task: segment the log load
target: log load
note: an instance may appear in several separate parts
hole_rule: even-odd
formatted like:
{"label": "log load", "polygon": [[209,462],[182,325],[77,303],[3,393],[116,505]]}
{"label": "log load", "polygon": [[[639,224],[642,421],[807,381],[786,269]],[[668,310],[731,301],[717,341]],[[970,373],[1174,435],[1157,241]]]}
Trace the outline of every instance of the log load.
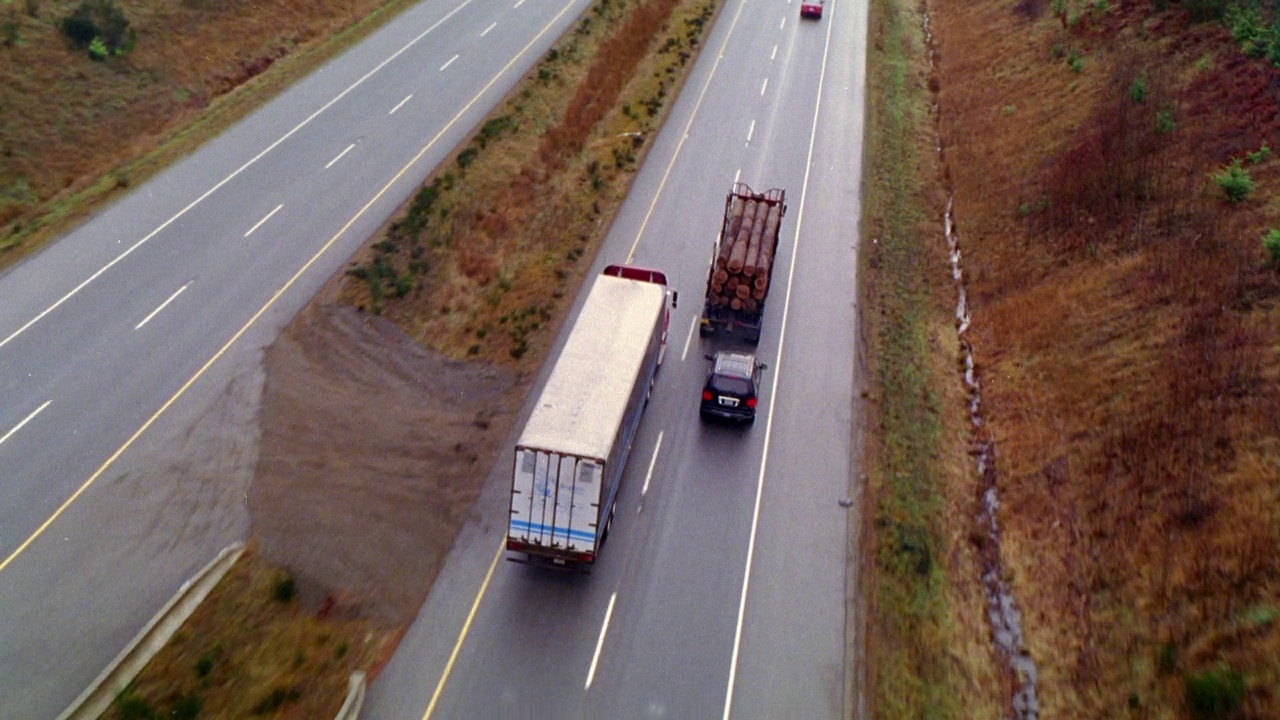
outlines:
{"label": "log load", "polygon": [[780,190],[758,195],[744,185],[738,185],[729,196],[721,238],[714,259],[708,286],[707,304],[713,307],[726,307],[753,314],[759,310],[767,294],[784,205]]}

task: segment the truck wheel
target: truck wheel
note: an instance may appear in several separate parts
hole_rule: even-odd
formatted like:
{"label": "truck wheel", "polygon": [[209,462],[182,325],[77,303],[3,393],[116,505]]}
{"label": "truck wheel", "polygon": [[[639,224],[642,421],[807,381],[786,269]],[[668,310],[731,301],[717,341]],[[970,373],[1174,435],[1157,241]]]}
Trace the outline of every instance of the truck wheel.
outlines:
{"label": "truck wheel", "polygon": [[612,507],[606,521],[604,529],[601,535],[601,546],[607,541],[611,527],[614,515],[614,510]]}

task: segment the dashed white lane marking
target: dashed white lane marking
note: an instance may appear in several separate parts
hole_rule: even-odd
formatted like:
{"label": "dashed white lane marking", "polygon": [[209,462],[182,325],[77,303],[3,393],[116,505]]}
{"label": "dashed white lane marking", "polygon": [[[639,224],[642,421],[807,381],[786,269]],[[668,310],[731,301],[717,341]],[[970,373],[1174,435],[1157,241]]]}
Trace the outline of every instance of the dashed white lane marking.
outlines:
{"label": "dashed white lane marking", "polygon": [[413,96],[412,94],[407,96],[390,110],[388,114],[391,115],[393,114],[403,107]]}
{"label": "dashed white lane marking", "polygon": [[273,210],[260,220],[243,235],[246,239],[251,235],[279,211],[284,206],[281,204],[276,206]]}
{"label": "dashed white lane marking", "polygon": [[2,444],[38,415],[51,404],[51,399],[40,406],[0,438],[0,444]]}
{"label": "dashed white lane marking", "polygon": [[141,329],[145,325],[183,292],[191,283],[187,283],[180,288],[135,326],[135,330]]}
{"label": "dashed white lane marking", "polygon": [[749,144],[753,137],[756,121],[753,119],[751,122],[745,143]]}
{"label": "dashed white lane marking", "polygon": [[440,67],[440,71],[442,72],[446,69],[458,59],[459,55],[455,54],[450,60]]}
{"label": "dashed white lane marking", "polygon": [[335,164],[343,157],[354,148],[355,144],[354,142],[348,146],[340,153],[329,162],[329,163],[325,165],[325,169],[329,169]]}
{"label": "dashed white lane marking", "polygon": [[662,442],[664,432],[660,431],[650,462],[641,494],[642,498],[646,495],[650,483]]}
{"label": "dashed white lane marking", "polygon": [[615,591],[611,596],[606,612],[604,620],[590,667],[584,690],[589,689],[593,681],[594,676],[604,640],[610,620],[612,611],[618,594]]}
{"label": "dashed white lane marking", "polygon": [[[686,358],[691,342],[694,329],[696,327],[699,320],[699,316],[695,315],[692,320],[681,357],[682,363]],[[735,185],[737,181],[735,177]]]}
{"label": "dashed white lane marking", "polygon": [[494,22],[480,34],[480,37],[484,37],[497,26],[497,22]]}
{"label": "dashed white lane marking", "polygon": [[759,95],[764,95],[766,91],[768,83],[768,78],[766,77],[763,82],[761,90]]}

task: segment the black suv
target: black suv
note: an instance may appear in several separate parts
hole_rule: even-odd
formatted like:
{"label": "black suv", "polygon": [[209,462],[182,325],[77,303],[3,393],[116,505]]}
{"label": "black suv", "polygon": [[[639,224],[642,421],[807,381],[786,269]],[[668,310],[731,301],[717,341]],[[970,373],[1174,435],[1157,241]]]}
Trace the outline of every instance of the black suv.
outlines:
{"label": "black suv", "polygon": [[707,355],[707,359],[712,361],[712,366],[703,389],[700,410],[703,418],[719,418],[749,423],[754,421],[757,407],[757,394],[762,372],[767,366],[757,361],[754,355],[746,353],[722,351],[713,356]]}

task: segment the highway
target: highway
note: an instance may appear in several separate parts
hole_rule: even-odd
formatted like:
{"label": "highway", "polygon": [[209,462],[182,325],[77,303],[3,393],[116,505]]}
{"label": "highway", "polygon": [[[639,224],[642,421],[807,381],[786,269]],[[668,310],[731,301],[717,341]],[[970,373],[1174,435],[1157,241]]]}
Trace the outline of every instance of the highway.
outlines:
{"label": "highway", "polygon": [[[855,308],[864,99],[867,6],[857,0],[829,3],[821,21],[800,20],[797,0],[728,0],[593,267],[628,261],[665,270],[681,297],[671,323],[671,346],[633,447],[609,539],[591,575],[566,574],[503,561],[511,460],[498,460],[473,515],[394,659],[375,679],[362,717],[380,720],[435,717],[840,718],[850,709],[846,598],[854,589],[848,575],[858,505],[855,430],[857,352],[862,352]],[[728,191],[736,179],[758,190],[785,187],[788,203],[758,355],[768,364],[760,416],[751,428],[704,425],[696,412],[708,353],[725,344],[694,333],[712,248]]]}
{"label": "highway", "polygon": [[287,322],[588,6],[587,0],[452,0],[420,3],[173,167],[137,187],[46,249],[0,275],[0,536],[0,718],[53,718],[71,702],[192,574],[228,544],[249,532],[245,498],[255,460],[254,410],[262,382],[259,356]]}

